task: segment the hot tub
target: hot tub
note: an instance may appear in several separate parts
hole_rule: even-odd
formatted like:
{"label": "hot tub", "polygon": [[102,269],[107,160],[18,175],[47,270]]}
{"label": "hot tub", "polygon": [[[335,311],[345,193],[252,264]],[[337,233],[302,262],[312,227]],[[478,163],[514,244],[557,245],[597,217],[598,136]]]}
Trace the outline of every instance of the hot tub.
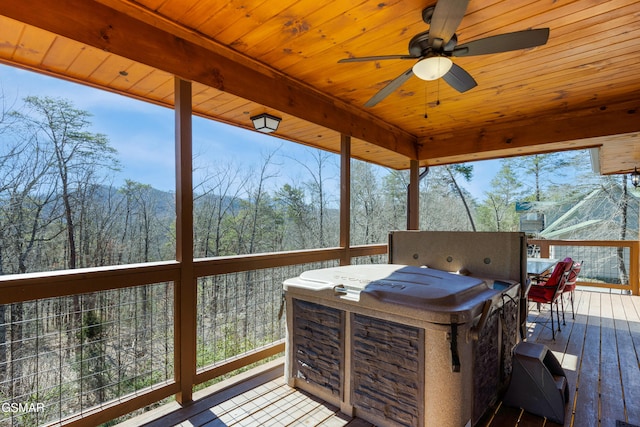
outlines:
{"label": "hot tub", "polygon": [[286,378],[289,383],[340,407],[344,413],[357,416],[379,426],[470,426],[475,424],[507,385],[511,369],[511,350],[518,340],[519,296],[520,285],[516,281],[459,275],[437,269],[395,264],[378,264],[338,267],[308,271],[284,282],[287,310]]}

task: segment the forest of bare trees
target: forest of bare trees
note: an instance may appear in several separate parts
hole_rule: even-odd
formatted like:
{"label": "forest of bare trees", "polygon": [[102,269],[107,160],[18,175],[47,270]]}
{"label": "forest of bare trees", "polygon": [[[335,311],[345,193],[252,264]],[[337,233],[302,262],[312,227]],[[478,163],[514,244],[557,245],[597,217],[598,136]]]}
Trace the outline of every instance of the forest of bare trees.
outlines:
{"label": "forest of bare trees", "polygon": [[[119,187],[112,184],[120,166],[119,156],[106,135],[90,132],[92,116],[64,99],[29,97],[0,113],[0,275],[129,264],[175,259],[175,194],[154,189],[152,184],[127,179]],[[0,305],[0,402],[47,402],[46,415],[3,416],[0,425],[27,426],[54,420],[173,377],[173,283],[158,284],[61,298]],[[306,159],[289,159],[299,166],[301,178],[282,183],[279,161],[288,156],[285,149],[264,153],[258,165],[198,159],[194,176],[194,249],[196,258],[338,246],[338,158],[335,154],[309,149]],[[584,161],[551,155],[513,161],[505,159],[482,200],[465,190],[464,183],[473,179],[472,165],[441,166],[428,171],[420,186],[421,229],[432,230],[515,231],[519,227],[515,201],[567,201],[557,174],[571,164],[575,174]],[[280,285],[286,275],[300,274],[294,269],[201,278],[198,283],[199,365],[215,362],[282,337],[282,322],[276,317],[280,301]],[[351,224],[352,244],[385,243],[390,230],[406,228],[407,171],[395,171],[354,160],[352,164]],[[625,199],[615,201],[624,219],[630,202],[625,181],[599,180],[571,197],[579,197],[595,187],[625,189]],[[626,222],[620,229],[620,239],[628,238]]]}

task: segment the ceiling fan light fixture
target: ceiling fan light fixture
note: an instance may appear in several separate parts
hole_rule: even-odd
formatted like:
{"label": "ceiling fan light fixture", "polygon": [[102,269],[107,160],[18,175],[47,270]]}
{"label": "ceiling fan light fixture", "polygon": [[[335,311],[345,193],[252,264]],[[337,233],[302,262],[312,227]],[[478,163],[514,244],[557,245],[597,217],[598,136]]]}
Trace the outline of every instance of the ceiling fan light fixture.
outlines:
{"label": "ceiling fan light fixture", "polygon": [[436,80],[444,76],[451,68],[453,63],[447,56],[431,56],[417,62],[413,67],[413,73],[420,79],[429,81]]}

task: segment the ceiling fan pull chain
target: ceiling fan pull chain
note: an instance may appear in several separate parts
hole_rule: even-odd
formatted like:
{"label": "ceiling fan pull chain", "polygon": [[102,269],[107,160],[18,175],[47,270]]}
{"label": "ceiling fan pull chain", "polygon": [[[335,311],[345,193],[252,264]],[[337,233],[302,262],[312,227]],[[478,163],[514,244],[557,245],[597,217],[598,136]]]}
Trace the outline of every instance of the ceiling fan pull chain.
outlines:
{"label": "ceiling fan pull chain", "polygon": [[424,90],[425,94],[424,99],[425,97],[424,110],[424,118],[427,119],[428,119],[427,109],[428,107],[428,93],[427,82],[425,82],[424,85]]}

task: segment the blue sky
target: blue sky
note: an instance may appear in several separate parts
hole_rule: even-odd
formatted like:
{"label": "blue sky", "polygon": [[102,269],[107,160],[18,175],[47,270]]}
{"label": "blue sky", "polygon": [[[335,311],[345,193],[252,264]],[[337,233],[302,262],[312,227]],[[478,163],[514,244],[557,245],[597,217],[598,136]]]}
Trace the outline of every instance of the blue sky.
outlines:
{"label": "blue sky", "polygon": [[[166,191],[173,191],[175,186],[173,110],[97,89],[0,64],[0,87],[5,98],[5,104],[18,104],[26,96],[57,97],[69,100],[77,108],[90,112],[93,125],[91,131],[105,134],[114,148],[118,151],[122,169],[116,178],[115,184],[120,185],[126,179],[132,179]],[[269,136],[205,119],[193,117],[194,139],[194,153],[219,162],[241,161],[244,166],[254,168],[261,165],[263,156],[278,149],[277,162],[284,165],[278,177],[272,179],[272,185],[278,185],[286,181],[299,181],[302,173],[291,158],[309,157],[310,148]]]}
{"label": "blue sky", "polygon": [[93,132],[107,135],[112,146],[117,149],[123,170],[116,179],[117,185],[127,178],[154,185],[163,190],[173,190],[175,179],[173,136],[173,114],[171,110],[153,105],[144,103],[103,91],[53,78],[39,74],[11,67],[0,65],[0,82],[6,105],[19,105],[22,99],[28,96],[51,97],[68,99],[76,108],[88,111],[92,114]]}
{"label": "blue sky", "polygon": [[491,180],[495,177],[501,166],[499,160],[488,160],[484,161],[481,161],[466,163],[473,166],[473,175],[470,182],[462,182],[461,185],[465,188],[480,201],[485,199],[484,193],[489,190]]}
{"label": "blue sky", "polygon": [[[174,191],[175,186],[173,110],[85,86],[0,64],[0,86],[7,105],[29,96],[45,96],[66,98],[77,108],[88,111],[92,114],[93,132],[105,134],[114,148],[118,151],[122,169],[115,178],[114,184],[118,186],[128,179],[151,185],[163,191]],[[258,167],[266,154],[277,150],[278,176],[271,180],[271,184],[278,187],[287,182],[300,183],[304,178],[304,169],[290,158],[302,159],[309,158],[309,148],[273,137],[200,118],[194,116],[194,153],[213,162],[237,162],[249,167]],[[471,183],[462,184],[475,196],[481,198],[499,167],[496,161],[474,162],[474,177]],[[337,170],[334,183],[337,187]]]}

